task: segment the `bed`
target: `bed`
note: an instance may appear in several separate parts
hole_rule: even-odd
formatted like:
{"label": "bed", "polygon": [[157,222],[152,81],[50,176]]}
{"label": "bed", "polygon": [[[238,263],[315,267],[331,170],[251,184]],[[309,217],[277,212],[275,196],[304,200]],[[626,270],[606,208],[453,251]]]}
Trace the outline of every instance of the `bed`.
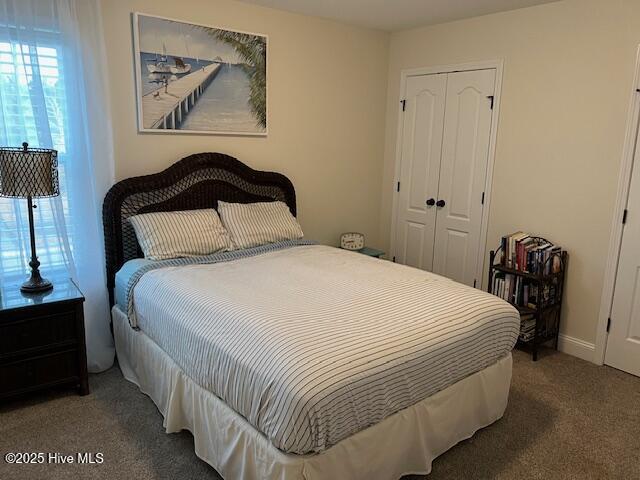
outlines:
{"label": "bed", "polygon": [[500,418],[506,408],[511,377],[511,351],[518,335],[519,315],[514,308],[496,297],[426,272],[303,240],[282,242],[201,258],[153,262],[145,261],[128,218],[139,213],[216,208],[219,201],[243,203],[283,201],[295,216],[296,200],[293,184],[282,174],[256,171],[231,157],[213,152],[188,156],[161,173],[119,181],[106,196],[103,209],[107,275],[118,361],[125,377],[149,395],[161,412],[167,433],[187,429],[193,434],[196,454],[227,479],[395,479],[407,474],[429,474],[433,459],[463,439]]}

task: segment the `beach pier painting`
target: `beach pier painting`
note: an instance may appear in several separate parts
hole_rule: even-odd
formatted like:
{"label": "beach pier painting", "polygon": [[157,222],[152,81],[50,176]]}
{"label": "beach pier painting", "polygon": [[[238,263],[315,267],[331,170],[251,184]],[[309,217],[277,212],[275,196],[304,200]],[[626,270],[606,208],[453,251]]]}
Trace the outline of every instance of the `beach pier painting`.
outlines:
{"label": "beach pier painting", "polygon": [[267,37],[263,35],[235,31],[135,13],[133,19],[138,117],[138,127],[141,132],[232,134],[237,135],[267,135],[266,71]]}

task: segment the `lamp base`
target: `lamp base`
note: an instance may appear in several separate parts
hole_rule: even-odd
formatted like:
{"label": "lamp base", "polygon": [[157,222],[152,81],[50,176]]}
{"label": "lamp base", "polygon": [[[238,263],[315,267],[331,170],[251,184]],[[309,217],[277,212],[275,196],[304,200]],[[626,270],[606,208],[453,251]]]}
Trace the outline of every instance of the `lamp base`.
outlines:
{"label": "lamp base", "polygon": [[34,231],[33,209],[37,207],[33,203],[31,196],[27,196],[30,239],[31,253],[31,261],[28,263],[31,268],[31,274],[29,280],[22,284],[20,290],[24,293],[38,293],[47,291],[53,288],[53,285],[47,280],[42,277],[39,270],[40,263],[37,258],[36,251],[36,245]]}
{"label": "lamp base", "polygon": [[41,277],[35,279],[33,275],[30,279],[23,283],[20,288],[21,292],[26,293],[39,293],[47,291],[53,288],[53,286],[51,282]]}

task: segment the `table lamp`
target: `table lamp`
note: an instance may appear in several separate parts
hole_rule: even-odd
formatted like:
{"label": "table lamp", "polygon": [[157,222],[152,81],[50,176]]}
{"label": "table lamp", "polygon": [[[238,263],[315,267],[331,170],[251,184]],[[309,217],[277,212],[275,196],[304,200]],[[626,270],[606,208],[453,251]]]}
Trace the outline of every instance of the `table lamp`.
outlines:
{"label": "table lamp", "polygon": [[31,257],[29,264],[31,268],[31,276],[20,288],[21,292],[30,293],[44,292],[52,288],[52,284],[41,276],[39,269],[40,263],[37,258],[34,231],[33,209],[37,207],[33,202],[33,198],[53,197],[59,195],[59,185],[57,167],[57,151],[49,149],[29,148],[25,141],[21,148],[7,147],[0,147],[0,197],[26,198],[28,203],[28,212],[30,235]]}

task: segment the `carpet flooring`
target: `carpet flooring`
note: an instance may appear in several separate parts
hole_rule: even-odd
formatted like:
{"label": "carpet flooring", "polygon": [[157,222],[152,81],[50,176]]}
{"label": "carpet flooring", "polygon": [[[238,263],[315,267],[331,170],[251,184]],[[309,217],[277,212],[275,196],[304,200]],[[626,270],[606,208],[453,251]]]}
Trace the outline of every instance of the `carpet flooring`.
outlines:
{"label": "carpet flooring", "polygon": [[[640,479],[640,379],[608,367],[600,367],[561,353],[548,352],[535,364],[525,352],[515,351],[513,380],[508,408],[502,419],[459,444],[435,460],[429,480],[452,479]],[[7,465],[0,457],[0,479],[137,479],[220,479],[215,471],[194,455],[192,436],[187,432],[168,435],[163,432],[161,417],[151,400],[123,378],[118,368],[114,367],[107,372],[90,377],[91,395],[82,398],[71,392],[53,391],[0,405],[0,454],[11,452],[58,452],[69,455],[78,452],[100,452],[105,456],[102,464]],[[414,476],[403,480],[417,480],[423,478]]]}

